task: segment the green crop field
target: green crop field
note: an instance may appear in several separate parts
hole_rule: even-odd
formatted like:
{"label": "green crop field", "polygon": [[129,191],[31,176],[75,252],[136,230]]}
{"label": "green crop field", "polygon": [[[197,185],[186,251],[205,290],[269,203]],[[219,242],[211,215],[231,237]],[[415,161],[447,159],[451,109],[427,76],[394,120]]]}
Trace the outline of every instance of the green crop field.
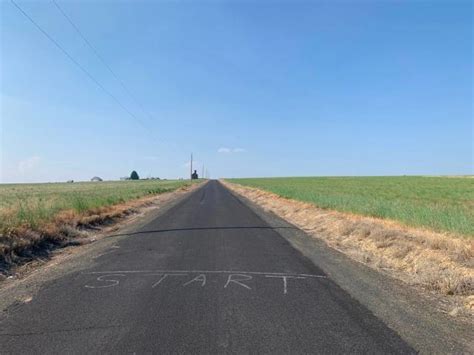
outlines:
{"label": "green crop field", "polygon": [[395,220],[411,226],[424,227],[437,231],[445,231],[470,237],[474,236],[474,179],[469,177],[410,177],[315,177],[269,178],[228,179],[228,181],[269,191],[290,199],[295,199],[312,203],[320,207],[370,216]]}
{"label": "green crop field", "polygon": [[80,213],[96,208],[113,205],[148,195],[171,191],[183,186],[190,184],[189,180],[139,180],[133,181],[87,182],[65,183],[25,184],[0,184],[0,234],[6,233],[10,230],[20,226],[35,228],[41,224],[51,220],[58,212],[66,210],[73,210]]}

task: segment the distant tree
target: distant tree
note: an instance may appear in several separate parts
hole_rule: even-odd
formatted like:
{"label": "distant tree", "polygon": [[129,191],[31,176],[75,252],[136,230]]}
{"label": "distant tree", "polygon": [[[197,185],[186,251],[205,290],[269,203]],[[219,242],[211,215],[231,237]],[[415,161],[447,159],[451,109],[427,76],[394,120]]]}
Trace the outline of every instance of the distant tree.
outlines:
{"label": "distant tree", "polygon": [[131,176],[130,174],[130,179],[133,180],[139,180],[139,176],[137,172],[136,171],[132,171]]}

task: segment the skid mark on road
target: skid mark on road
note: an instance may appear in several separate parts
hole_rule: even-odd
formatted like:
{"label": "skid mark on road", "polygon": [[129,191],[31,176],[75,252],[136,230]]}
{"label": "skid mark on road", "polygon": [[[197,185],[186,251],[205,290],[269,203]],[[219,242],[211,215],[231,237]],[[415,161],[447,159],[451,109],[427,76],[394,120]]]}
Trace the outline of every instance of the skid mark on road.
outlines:
{"label": "skid mark on road", "polygon": [[204,204],[204,201],[206,197],[206,189],[203,189],[203,191],[199,202],[201,205]]}

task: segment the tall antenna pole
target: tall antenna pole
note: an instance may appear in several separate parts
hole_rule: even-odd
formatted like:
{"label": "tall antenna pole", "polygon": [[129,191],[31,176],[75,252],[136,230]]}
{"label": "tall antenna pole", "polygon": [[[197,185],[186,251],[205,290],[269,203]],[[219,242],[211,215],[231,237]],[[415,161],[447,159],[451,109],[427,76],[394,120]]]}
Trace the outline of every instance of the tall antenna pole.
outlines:
{"label": "tall antenna pole", "polygon": [[190,179],[192,179],[193,167],[193,154],[191,153],[190,168]]}

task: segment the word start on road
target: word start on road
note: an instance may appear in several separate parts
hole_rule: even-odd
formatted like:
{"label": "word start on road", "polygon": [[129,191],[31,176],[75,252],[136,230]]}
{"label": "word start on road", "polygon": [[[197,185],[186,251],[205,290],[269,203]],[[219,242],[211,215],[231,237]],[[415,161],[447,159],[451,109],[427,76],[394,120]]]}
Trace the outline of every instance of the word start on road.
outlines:
{"label": "word start on road", "polygon": [[101,289],[119,286],[121,282],[123,283],[131,276],[144,276],[153,281],[150,284],[152,288],[175,286],[190,287],[204,287],[208,284],[209,278],[215,275],[219,275],[224,276],[223,280],[223,290],[232,287],[237,287],[252,290],[256,278],[273,279],[279,282],[283,294],[288,294],[289,285],[299,280],[323,278],[327,277],[323,275],[301,274],[273,273],[240,271],[217,271],[185,270],[181,271],[175,270],[159,270],[155,271],[118,271],[90,272],[89,275],[96,275],[95,281],[85,284],[85,288],[94,289]]}

